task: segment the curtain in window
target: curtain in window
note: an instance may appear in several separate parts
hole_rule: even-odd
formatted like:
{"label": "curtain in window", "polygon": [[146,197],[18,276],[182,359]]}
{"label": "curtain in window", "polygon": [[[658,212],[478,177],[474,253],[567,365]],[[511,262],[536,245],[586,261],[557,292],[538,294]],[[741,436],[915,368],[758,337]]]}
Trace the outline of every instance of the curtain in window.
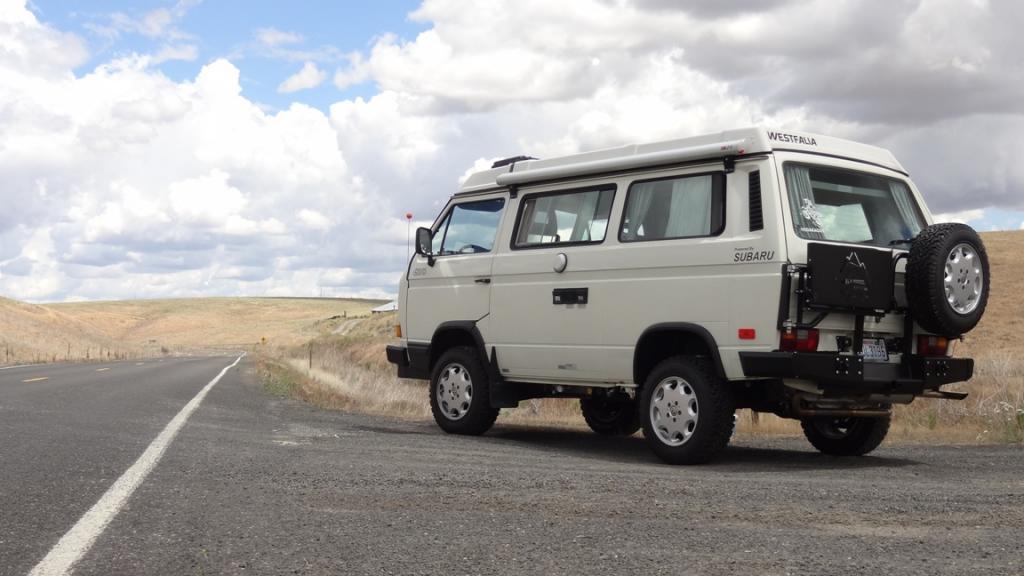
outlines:
{"label": "curtain in window", "polygon": [[895,181],[890,181],[889,185],[898,210],[902,218],[902,230],[903,238],[909,239],[916,236],[921,230],[918,217],[914,209],[909,189],[903,183]]}
{"label": "curtain in window", "polygon": [[556,234],[557,236],[557,222],[553,206],[556,197],[544,197],[535,199],[531,216],[531,223],[529,235],[538,237],[535,239],[528,239],[534,242],[553,242]]}
{"label": "curtain in window", "polygon": [[628,229],[622,237],[626,240],[636,240],[638,236],[638,231],[650,208],[653,198],[654,186],[653,182],[644,184],[635,185],[629,196],[629,200],[626,213],[626,219],[628,223]]}
{"label": "curtain in window", "polygon": [[574,242],[587,241],[591,240],[590,233],[590,226],[593,220],[601,193],[595,191],[583,193],[577,210],[575,223],[569,241]]}
{"label": "curtain in window", "polygon": [[825,235],[822,229],[821,215],[815,204],[809,171],[806,167],[788,164],[785,168],[785,178],[790,201],[791,211],[798,230],[802,237],[813,239],[825,239]]}
{"label": "curtain in window", "polygon": [[671,201],[669,207],[669,217],[665,232],[667,238],[678,237],[705,236],[710,234],[711,220],[712,176],[693,177],[673,181],[671,192]]}

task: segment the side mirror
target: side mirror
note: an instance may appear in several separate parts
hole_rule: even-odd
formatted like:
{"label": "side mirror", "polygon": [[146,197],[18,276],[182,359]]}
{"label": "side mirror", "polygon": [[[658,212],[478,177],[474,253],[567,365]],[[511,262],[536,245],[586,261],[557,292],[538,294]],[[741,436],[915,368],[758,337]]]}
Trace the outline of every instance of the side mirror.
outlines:
{"label": "side mirror", "polygon": [[421,227],[417,229],[416,234],[415,253],[427,257],[429,265],[433,266],[434,262],[432,251],[432,239],[433,233],[429,228]]}

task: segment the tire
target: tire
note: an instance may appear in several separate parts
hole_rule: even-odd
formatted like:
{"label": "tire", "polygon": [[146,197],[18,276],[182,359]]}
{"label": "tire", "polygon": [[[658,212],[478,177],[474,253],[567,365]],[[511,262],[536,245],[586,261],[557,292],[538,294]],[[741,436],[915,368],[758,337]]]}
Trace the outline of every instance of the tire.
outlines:
{"label": "tire", "polygon": [[733,430],[735,403],[731,387],[717,377],[707,361],[677,355],[658,364],[646,379],[639,407],[644,435],[651,449],[660,459],[670,464],[698,464],[710,461],[727,445]]}
{"label": "tire", "polygon": [[892,417],[876,418],[854,417],[847,418],[815,417],[802,419],[801,423],[805,436],[812,445],[822,453],[835,456],[861,456],[871,452],[879,446],[887,435]]}
{"label": "tire", "polygon": [[905,279],[907,300],[913,317],[920,327],[930,333],[948,337],[957,337],[973,329],[984,315],[991,283],[987,254],[979,235],[971,228],[963,224],[949,223],[929,226],[914,239],[910,250]]}
{"label": "tire", "polygon": [[439,427],[449,433],[467,435],[481,435],[492,427],[499,413],[499,409],[491,407],[489,393],[489,378],[476,350],[467,346],[452,347],[442,354],[432,372],[429,390],[431,407],[434,418]]}
{"label": "tire", "polygon": [[630,436],[640,429],[641,424],[635,401],[629,400],[611,400],[604,397],[580,398],[580,407],[584,418],[589,427],[597,434],[613,436]]}

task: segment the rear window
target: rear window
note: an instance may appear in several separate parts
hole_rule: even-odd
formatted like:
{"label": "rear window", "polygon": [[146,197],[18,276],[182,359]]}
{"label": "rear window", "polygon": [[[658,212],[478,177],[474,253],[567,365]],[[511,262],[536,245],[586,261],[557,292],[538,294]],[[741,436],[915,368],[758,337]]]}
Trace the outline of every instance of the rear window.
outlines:
{"label": "rear window", "polygon": [[823,240],[889,247],[894,241],[913,238],[924,228],[924,220],[914,198],[906,184],[901,181],[862,172],[786,162],[784,171],[790,206],[796,232],[800,237],[811,240]]}

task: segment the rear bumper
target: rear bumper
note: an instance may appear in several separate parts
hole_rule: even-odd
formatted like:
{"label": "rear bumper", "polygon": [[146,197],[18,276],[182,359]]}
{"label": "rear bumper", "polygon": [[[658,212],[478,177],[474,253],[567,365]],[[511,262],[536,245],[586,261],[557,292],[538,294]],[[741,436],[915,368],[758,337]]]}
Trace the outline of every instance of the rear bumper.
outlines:
{"label": "rear bumper", "polygon": [[815,382],[827,393],[854,393],[919,394],[927,390],[937,389],[942,385],[969,380],[973,374],[974,359],[966,358],[928,357],[912,356],[904,363],[884,363],[864,362],[863,358],[851,355],[823,352],[739,352],[743,372],[747,377],[809,380]]}
{"label": "rear bumper", "polygon": [[413,345],[407,346],[387,345],[386,350],[387,361],[397,366],[398,377],[405,378],[429,380],[429,346]]}

